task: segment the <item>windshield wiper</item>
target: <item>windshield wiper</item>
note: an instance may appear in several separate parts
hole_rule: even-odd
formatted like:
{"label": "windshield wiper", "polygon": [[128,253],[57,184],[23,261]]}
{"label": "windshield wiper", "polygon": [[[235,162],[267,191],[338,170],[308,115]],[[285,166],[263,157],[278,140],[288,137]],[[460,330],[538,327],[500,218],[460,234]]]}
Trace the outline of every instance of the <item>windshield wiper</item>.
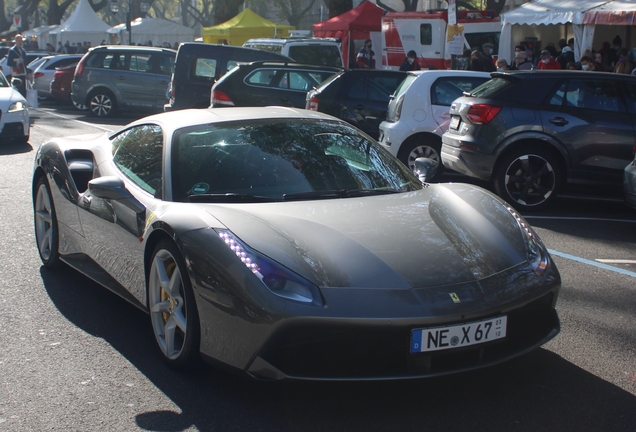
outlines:
{"label": "windshield wiper", "polygon": [[248,202],[275,202],[280,200],[269,197],[245,194],[229,193],[225,194],[193,194],[188,196],[189,202],[196,203],[213,203],[220,202],[225,203]]}
{"label": "windshield wiper", "polygon": [[331,190],[309,191],[283,195],[283,200],[290,201],[294,200],[317,199],[324,199],[339,198],[354,197],[389,194],[403,192],[395,189],[370,189],[348,190],[342,189],[340,190]]}

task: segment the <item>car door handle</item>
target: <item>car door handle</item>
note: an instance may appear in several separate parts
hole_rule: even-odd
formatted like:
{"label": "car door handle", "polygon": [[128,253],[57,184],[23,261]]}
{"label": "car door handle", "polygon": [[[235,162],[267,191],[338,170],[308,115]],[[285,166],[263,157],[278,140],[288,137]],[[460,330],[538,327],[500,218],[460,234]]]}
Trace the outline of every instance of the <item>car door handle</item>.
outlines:
{"label": "car door handle", "polygon": [[159,82],[161,83],[159,84],[165,85],[169,84],[167,83],[169,82],[164,80]]}
{"label": "car door handle", "polygon": [[117,79],[121,80],[125,80],[125,77],[123,76],[117,76]]}
{"label": "car door handle", "polygon": [[441,52],[440,51],[436,51],[435,54],[439,55]]}
{"label": "car door handle", "polygon": [[569,122],[563,118],[561,117],[555,117],[557,118],[550,119],[549,122],[557,126],[564,126],[568,124]]}

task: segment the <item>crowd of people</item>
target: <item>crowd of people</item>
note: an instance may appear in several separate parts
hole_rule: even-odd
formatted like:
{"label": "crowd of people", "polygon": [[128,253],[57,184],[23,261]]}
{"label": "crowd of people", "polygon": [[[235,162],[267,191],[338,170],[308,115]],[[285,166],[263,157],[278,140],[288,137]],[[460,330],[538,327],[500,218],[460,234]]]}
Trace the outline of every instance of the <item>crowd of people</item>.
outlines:
{"label": "crowd of people", "polygon": [[561,39],[558,43],[558,50],[553,43],[549,43],[534,60],[524,45],[515,46],[515,57],[510,65],[502,58],[493,63],[492,52],[494,46],[490,43],[486,43],[482,46],[482,50],[465,50],[460,62],[460,69],[489,72],[512,70],[577,70],[610,72],[636,75],[636,48],[629,49],[622,46],[622,39],[617,35],[611,43],[607,41],[602,43],[602,48],[597,51],[588,49],[583,52],[580,58],[576,61],[574,51],[574,39]]}

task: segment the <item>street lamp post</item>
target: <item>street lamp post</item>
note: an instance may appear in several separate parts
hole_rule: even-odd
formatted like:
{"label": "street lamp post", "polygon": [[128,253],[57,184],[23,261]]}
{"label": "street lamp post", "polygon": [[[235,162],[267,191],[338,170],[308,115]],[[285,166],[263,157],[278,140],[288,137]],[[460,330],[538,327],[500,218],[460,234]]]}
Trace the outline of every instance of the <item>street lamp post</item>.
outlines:
{"label": "street lamp post", "polygon": [[[129,34],[128,43],[130,45],[132,45],[132,0],[128,0],[126,4],[127,8],[127,11],[125,15],[126,19],[126,28]],[[110,0],[110,9],[113,14],[117,14],[119,11],[119,4],[117,0]],[[149,11],[149,3],[145,0],[140,3],[140,8],[142,13],[145,14]]]}

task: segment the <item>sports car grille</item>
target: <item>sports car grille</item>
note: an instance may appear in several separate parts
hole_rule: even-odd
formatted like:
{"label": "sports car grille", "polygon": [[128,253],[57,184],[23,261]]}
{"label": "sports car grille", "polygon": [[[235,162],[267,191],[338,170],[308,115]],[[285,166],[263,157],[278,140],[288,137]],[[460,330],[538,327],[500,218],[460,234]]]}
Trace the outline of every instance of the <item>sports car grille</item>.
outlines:
{"label": "sports car grille", "polygon": [[506,312],[508,319],[507,338],[482,345],[431,353],[411,354],[409,350],[411,327],[382,328],[366,326],[313,325],[280,330],[261,352],[260,356],[287,376],[318,379],[351,379],[429,376],[439,375],[491,365],[533,349],[546,342],[557,334],[560,328],[559,320],[556,312],[552,307],[553,294],[550,293],[518,309]]}

